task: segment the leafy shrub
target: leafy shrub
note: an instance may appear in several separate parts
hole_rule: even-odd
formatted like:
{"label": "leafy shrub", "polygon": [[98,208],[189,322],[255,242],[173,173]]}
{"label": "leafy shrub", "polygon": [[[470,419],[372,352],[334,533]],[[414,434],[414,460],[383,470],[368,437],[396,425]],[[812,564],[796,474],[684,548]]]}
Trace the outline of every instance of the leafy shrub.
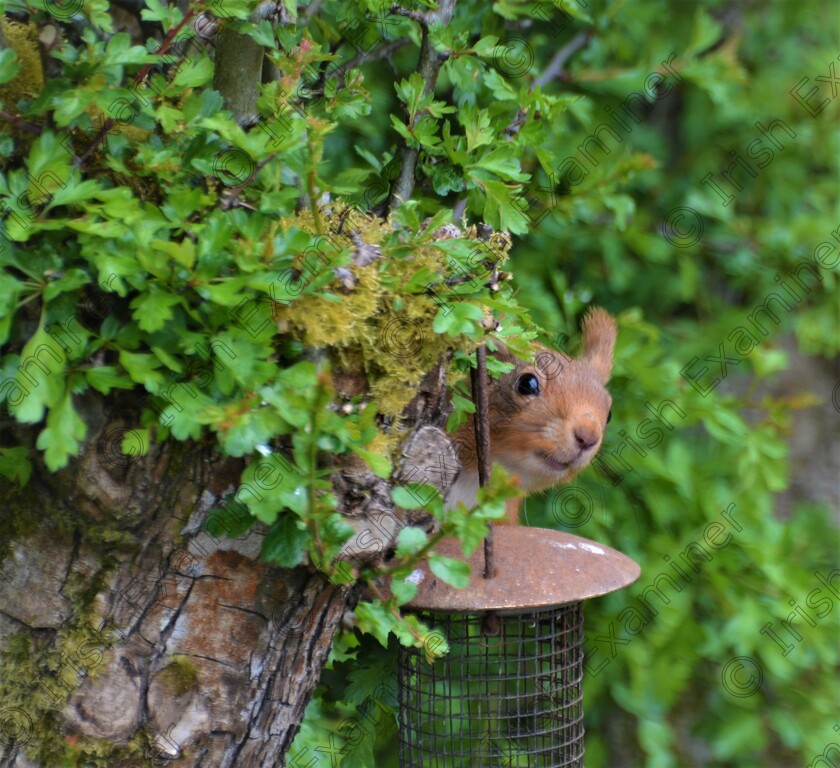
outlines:
{"label": "leafy shrub", "polygon": [[[395,446],[376,416],[398,414],[431,361],[451,346],[469,352],[485,334],[485,306],[502,321],[496,336],[524,349],[534,320],[551,334],[574,334],[580,312],[593,301],[620,315],[612,421],[598,466],[581,476],[572,491],[528,500],[529,522],[572,530],[623,549],[644,566],[638,585],[588,605],[588,764],[593,765],[788,765],[813,759],[835,738],[836,698],[829,670],[839,661],[832,635],[836,589],[824,585],[836,559],[836,535],[824,506],[800,504],[788,521],[774,515],[774,495],[790,484],[786,445],[795,409],[813,405],[810,398],[774,399],[763,388],[790,364],[781,337],[790,330],[803,353],[837,355],[837,222],[831,204],[838,148],[834,86],[823,78],[837,56],[829,41],[833,4],[579,0],[564,3],[460,0],[449,23],[429,28],[376,2],[331,0],[299,10],[286,2],[280,20],[249,20],[256,3],[228,0],[212,7],[227,28],[265,47],[277,76],[259,90],[257,125],[242,128],[213,87],[215,26],[203,37],[195,31],[200,9],[148,3],[142,19],[169,35],[142,45],[117,28],[105,2],[93,0],[58,21],[67,23],[40,72],[34,29],[52,22],[43,5],[3,4],[4,11],[28,11],[35,26],[7,19],[0,42],[0,194],[4,200],[0,248],[0,396],[17,422],[42,425],[37,445],[51,471],[78,453],[87,431],[74,402],[84,393],[133,392],[143,413],[140,441],[215,437],[219,451],[249,459],[245,475],[258,471],[261,450],[271,444],[288,449],[290,482],[247,507],[270,528],[265,555],[293,567],[308,556],[325,569],[346,536],[319,453],[355,453],[385,478],[393,467]],[[358,614],[366,636],[343,635],[293,751],[330,766],[326,742],[343,748],[342,766],[393,765],[393,725],[381,708],[393,707],[391,630],[408,643],[415,632],[374,602]],[[300,357],[304,345],[330,348],[332,366],[361,364],[377,400],[337,411],[327,368]],[[431,233],[451,222],[453,208],[512,236],[512,281],[490,296],[481,281],[507,257],[507,243],[490,250],[473,228],[452,239],[435,240]],[[417,356],[382,354],[382,336],[393,321],[424,329]],[[378,258],[345,293],[334,271],[355,263],[361,246],[341,231],[342,215]],[[24,484],[32,468],[18,446],[0,448],[0,472]],[[417,70],[422,41],[445,54],[434,92]],[[413,150],[418,158],[411,197],[397,207],[403,158]],[[348,717],[375,724],[351,744],[339,726]],[[427,286],[469,275],[442,300]],[[381,212],[390,203],[391,227],[359,211]],[[306,271],[308,252],[330,268]],[[402,541],[410,555],[425,543]]]}

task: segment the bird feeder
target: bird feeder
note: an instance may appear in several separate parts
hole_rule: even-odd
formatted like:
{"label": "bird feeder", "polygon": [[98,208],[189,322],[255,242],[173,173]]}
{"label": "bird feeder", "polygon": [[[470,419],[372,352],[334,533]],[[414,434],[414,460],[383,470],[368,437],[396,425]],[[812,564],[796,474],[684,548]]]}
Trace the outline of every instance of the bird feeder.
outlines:
{"label": "bird feeder", "polygon": [[[469,560],[471,577],[468,587],[456,590],[424,569],[417,596],[405,608],[417,612],[434,634],[441,633],[449,643],[450,653],[429,664],[422,649],[401,648],[399,659],[399,755],[401,768],[551,768],[584,765],[582,689],[583,665],[583,601],[621,588],[637,580],[640,570],[634,561],[613,549],[570,534],[537,528],[503,527],[495,529],[495,577],[484,578],[484,552],[479,548]],[[458,541],[444,541],[437,552],[464,560]]]}
{"label": "bird feeder", "polygon": [[[417,575],[420,586],[414,599],[402,608],[415,612],[431,628],[431,640],[440,632],[449,644],[449,653],[429,664],[423,649],[401,647],[398,660],[399,764],[402,768],[533,768],[584,767],[582,686],[583,670],[583,601],[625,587],[640,577],[639,565],[618,551],[580,537],[553,530],[506,526],[492,529],[484,545],[466,559],[457,540],[444,540],[435,550],[441,554],[467,561],[471,567],[468,587],[457,590],[434,576],[425,564]],[[482,393],[483,357],[479,349],[478,376],[472,379],[478,414],[485,414],[476,423],[482,485],[489,474],[489,442],[486,430],[486,390]]]}

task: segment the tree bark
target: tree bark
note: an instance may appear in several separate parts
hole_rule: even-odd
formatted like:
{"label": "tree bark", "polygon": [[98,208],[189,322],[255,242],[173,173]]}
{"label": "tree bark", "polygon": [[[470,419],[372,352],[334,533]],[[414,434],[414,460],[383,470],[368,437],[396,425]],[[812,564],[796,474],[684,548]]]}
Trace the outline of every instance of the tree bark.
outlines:
{"label": "tree bark", "polygon": [[[36,469],[24,489],[0,479],[0,740],[0,768],[47,768],[78,764],[133,767],[166,765],[175,768],[254,768],[283,766],[344,615],[358,600],[357,586],[337,586],[312,568],[280,569],[258,561],[265,528],[259,525],[238,539],[218,539],[204,525],[226,495],[236,490],[244,462],[219,455],[208,443],[153,442],[140,451],[136,400],[123,394],[120,398],[80,397],[75,404],[89,427],[82,454],[59,473],[47,472],[34,449],[37,428],[7,423],[0,433],[2,443],[30,446]],[[449,413],[443,361],[425,377],[405,414],[408,442],[432,428],[438,433]],[[357,494],[363,475],[344,485],[337,470],[335,488],[340,509],[352,510],[353,526],[381,531],[383,515],[391,519],[394,538],[399,529],[392,509],[383,509],[382,493],[372,494],[369,506],[359,505]],[[394,542],[376,548],[376,559]]]}
{"label": "tree bark", "polygon": [[[73,401],[88,428],[82,452],[61,472],[49,473],[35,444],[41,425],[28,426],[0,418],[0,445],[27,447],[34,473],[23,488],[0,476],[0,768],[63,768],[74,765],[133,768],[162,765],[178,768],[251,768],[283,765],[344,615],[358,600],[358,587],[334,584],[313,568],[279,569],[259,561],[265,528],[258,525],[236,540],[210,535],[205,524],[239,484],[244,461],[220,455],[211,437],[201,442],[166,441],[143,446],[141,392],[100,396],[89,392]],[[344,485],[337,469],[334,491],[339,505],[357,531],[391,531],[372,554],[356,541],[348,542],[347,553],[369,561],[382,557],[403,523],[396,520],[386,482],[363,467]],[[263,49],[250,38],[223,29],[216,44],[216,85],[240,125],[254,123]],[[439,433],[447,414],[443,365],[430,372],[400,423],[409,443],[425,426]],[[373,490],[362,503],[357,494],[359,488]]]}
{"label": "tree bark", "polygon": [[226,108],[230,110],[234,118],[239,125],[247,126],[255,124],[259,119],[257,104],[265,50],[251,38],[231,30],[223,29],[216,39],[216,63],[213,86],[223,97]]}
{"label": "tree bark", "polygon": [[39,466],[24,490],[4,482],[0,555],[0,640],[5,650],[0,672],[0,766],[63,766],[61,759],[75,750],[96,765],[146,766],[164,764],[181,767],[282,766],[341,620],[356,598],[354,588],[336,585],[305,567],[285,571],[257,561],[263,532],[254,529],[238,540],[218,540],[203,529],[205,518],[237,482],[242,462],[221,457],[204,444],[152,444],[146,457],[126,456],[114,450],[131,429],[118,415],[122,408],[100,413],[94,402],[84,411],[90,435],[85,452],[66,469],[53,475]]}

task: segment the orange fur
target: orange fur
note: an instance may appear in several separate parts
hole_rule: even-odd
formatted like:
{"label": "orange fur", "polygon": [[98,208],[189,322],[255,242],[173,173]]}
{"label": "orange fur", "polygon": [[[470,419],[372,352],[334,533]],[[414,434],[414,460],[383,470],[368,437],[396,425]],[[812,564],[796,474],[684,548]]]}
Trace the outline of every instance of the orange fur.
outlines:
{"label": "orange fur", "polygon": [[[499,350],[496,357],[515,363],[515,369],[490,383],[490,440],[492,457],[518,478],[522,488],[528,493],[544,490],[557,484],[568,482],[591,462],[601,445],[611,404],[611,398],[605,387],[612,368],[612,356],[617,333],[615,321],[606,311],[597,308],[589,311],[582,322],[583,354],[575,359],[553,350],[537,349],[533,362],[525,362],[512,357],[506,348]],[[447,493],[447,504],[452,507],[459,501],[474,505],[477,482],[473,416],[457,432],[455,439],[463,446],[464,466]],[[539,394],[519,394],[516,383],[527,374],[535,376],[539,384]],[[499,523],[517,524],[521,498],[508,502],[505,519]]]}

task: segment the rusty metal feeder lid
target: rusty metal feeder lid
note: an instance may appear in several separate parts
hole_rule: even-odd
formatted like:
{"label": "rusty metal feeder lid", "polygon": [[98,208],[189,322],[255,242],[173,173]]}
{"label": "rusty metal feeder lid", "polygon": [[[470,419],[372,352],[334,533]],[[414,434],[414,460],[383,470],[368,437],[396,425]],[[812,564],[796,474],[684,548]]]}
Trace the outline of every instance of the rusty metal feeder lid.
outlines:
{"label": "rusty metal feeder lid", "polygon": [[640,575],[640,565],[617,550],[581,537],[549,529],[525,527],[497,526],[494,531],[496,575],[492,578],[484,578],[484,552],[480,545],[468,559],[463,555],[459,540],[446,538],[434,548],[437,553],[468,562],[472,571],[467,588],[456,589],[436,577],[424,562],[412,575],[420,584],[415,598],[403,607],[411,609],[464,613],[489,610],[517,613],[525,609],[571,603],[613,592],[634,582]]}

